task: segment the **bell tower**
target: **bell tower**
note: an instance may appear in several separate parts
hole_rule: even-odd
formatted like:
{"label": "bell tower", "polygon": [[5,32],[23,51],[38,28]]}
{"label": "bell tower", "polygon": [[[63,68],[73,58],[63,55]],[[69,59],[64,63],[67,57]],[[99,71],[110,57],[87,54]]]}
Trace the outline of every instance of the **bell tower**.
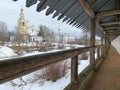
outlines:
{"label": "bell tower", "polygon": [[26,21],[24,17],[24,13],[22,8],[20,14],[20,16],[18,22],[19,33],[22,34],[27,34],[27,28]]}

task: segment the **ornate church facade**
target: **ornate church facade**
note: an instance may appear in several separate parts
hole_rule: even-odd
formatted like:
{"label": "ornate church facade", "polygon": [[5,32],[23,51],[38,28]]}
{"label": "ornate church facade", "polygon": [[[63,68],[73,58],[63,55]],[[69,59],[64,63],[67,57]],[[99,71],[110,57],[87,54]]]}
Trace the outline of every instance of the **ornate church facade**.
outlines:
{"label": "ornate church facade", "polygon": [[24,17],[23,9],[21,9],[20,17],[18,21],[18,26],[20,35],[21,34],[27,34],[27,23]]}
{"label": "ornate church facade", "polygon": [[31,36],[29,36],[27,28],[28,28],[27,23],[27,21],[25,19],[23,9],[21,9],[20,15],[18,21],[18,41],[23,42],[28,42],[29,41],[29,37]]}
{"label": "ornate church facade", "polygon": [[20,14],[18,21],[18,34],[19,32],[18,40],[21,42],[27,42],[36,40],[37,35],[37,31],[35,30],[34,25],[31,25],[28,20],[25,19],[25,16],[22,8]]}

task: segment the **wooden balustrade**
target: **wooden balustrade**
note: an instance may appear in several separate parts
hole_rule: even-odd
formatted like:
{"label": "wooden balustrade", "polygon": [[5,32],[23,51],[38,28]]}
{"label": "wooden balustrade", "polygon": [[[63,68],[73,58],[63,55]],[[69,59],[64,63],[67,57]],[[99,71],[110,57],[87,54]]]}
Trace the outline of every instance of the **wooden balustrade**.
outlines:
{"label": "wooden balustrade", "polygon": [[[6,60],[0,61],[0,84],[8,81],[19,77],[30,73],[34,71],[38,70],[49,65],[50,64],[58,62],[66,59],[71,58],[71,81],[70,86],[78,85],[80,83],[84,80],[91,71],[93,71],[92,64],[90,64],[79,76],[78,73],[78,55],[83,54],[81,53],[87,52],[93,50],[93,48],[97,48],[98,57],[102,57],[102,53],[100,56],[101,47],[102,48],[104,47],[100,45],[98,45],[94,47],[92,46],[79,48],[66,50],[55,52],[48,53],[42,54],[26,57],[20,57]],[[71,90],[73,89],[68,89],[69,85],[68,85],[67,89],[64,90]]]}
{"label": "wooden balustrade", "polygon": [[78,55],[85,52],[90,51],[92,49],[91,45],[90,47],[86,47],[74,49],[67,50],[56,52],[47,53],[38,55],[31,56],[25,57],[14,58],[6,60],[0,61],[0,83],[4,83],[5,82],[16,78],[27,74],[40,69],[50,64],[64,60],[69,58],[73,58]]}
{"label": "wooden balustrade", "polygon": [[[76,55],[73,59],[72,57],[72,61],[71,66],[72,64],[71,69],[71,83],[63,90],[78,90],[78,87],[83,84],[83,83],[92,71],[93,73],[94,71],[94,69],[97,69],[105,56],[104,57],[104,53],[108,52],[107,51],[101,52],[103,47],[105,46],[103,45],[104,46],[100,45],[96,45],[94,48],[98,51],[96,52],[97,54],[97,58],[95,60],[95,64],[90,63],[79,75],[77,74],[78,70],[77,72],[78,68],[77,66],[78,62],[77,57]],[[94,64],[95,66],[93,66]],[[94,68],[92,67],[96,67]]]}

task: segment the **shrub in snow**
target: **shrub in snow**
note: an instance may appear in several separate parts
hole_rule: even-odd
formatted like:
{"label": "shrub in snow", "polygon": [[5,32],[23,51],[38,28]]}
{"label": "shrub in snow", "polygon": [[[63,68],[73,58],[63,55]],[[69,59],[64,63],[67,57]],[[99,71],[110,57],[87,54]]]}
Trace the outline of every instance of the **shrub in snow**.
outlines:
{"label": "shrub in snow", "polygon": [[62,44],[58,44],[58,49],[63,49],[64,47],[64,45]]}
{"label": "shrub in snow", "polygon": [[23,78],[21,76],[20,78],[10,81],[9,82],[11,86],[12,86],[14,90],[24,90],[24,86],[27,85],[27,81],[23,80]]}
{"label": "shrub in snow", "polygon": [[37,80],[41,80],[42,84],[44,80],[50,80],[54,82],[56,82],[56,80],[60,79],[60,78],[65,76],[67,72],[68,66],[68,65],[67,61],[63,61],[65,62],[60,62],[53,64],[49,65],[49,66],[41,70],[34,73],[34,79],[30,80],[33,82],[35,82]]}

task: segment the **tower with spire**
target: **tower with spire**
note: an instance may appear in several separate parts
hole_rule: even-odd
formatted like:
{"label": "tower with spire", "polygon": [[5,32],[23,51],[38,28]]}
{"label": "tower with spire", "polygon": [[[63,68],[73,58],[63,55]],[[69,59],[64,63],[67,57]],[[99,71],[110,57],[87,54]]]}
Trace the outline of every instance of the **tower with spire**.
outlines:
{"label": "tower with spire", "polygon": [[26,21],[24,15],[23,9],[21,9],[21,10],[18,22],[19,33],[22,34],[27,34],[27,26]]}

